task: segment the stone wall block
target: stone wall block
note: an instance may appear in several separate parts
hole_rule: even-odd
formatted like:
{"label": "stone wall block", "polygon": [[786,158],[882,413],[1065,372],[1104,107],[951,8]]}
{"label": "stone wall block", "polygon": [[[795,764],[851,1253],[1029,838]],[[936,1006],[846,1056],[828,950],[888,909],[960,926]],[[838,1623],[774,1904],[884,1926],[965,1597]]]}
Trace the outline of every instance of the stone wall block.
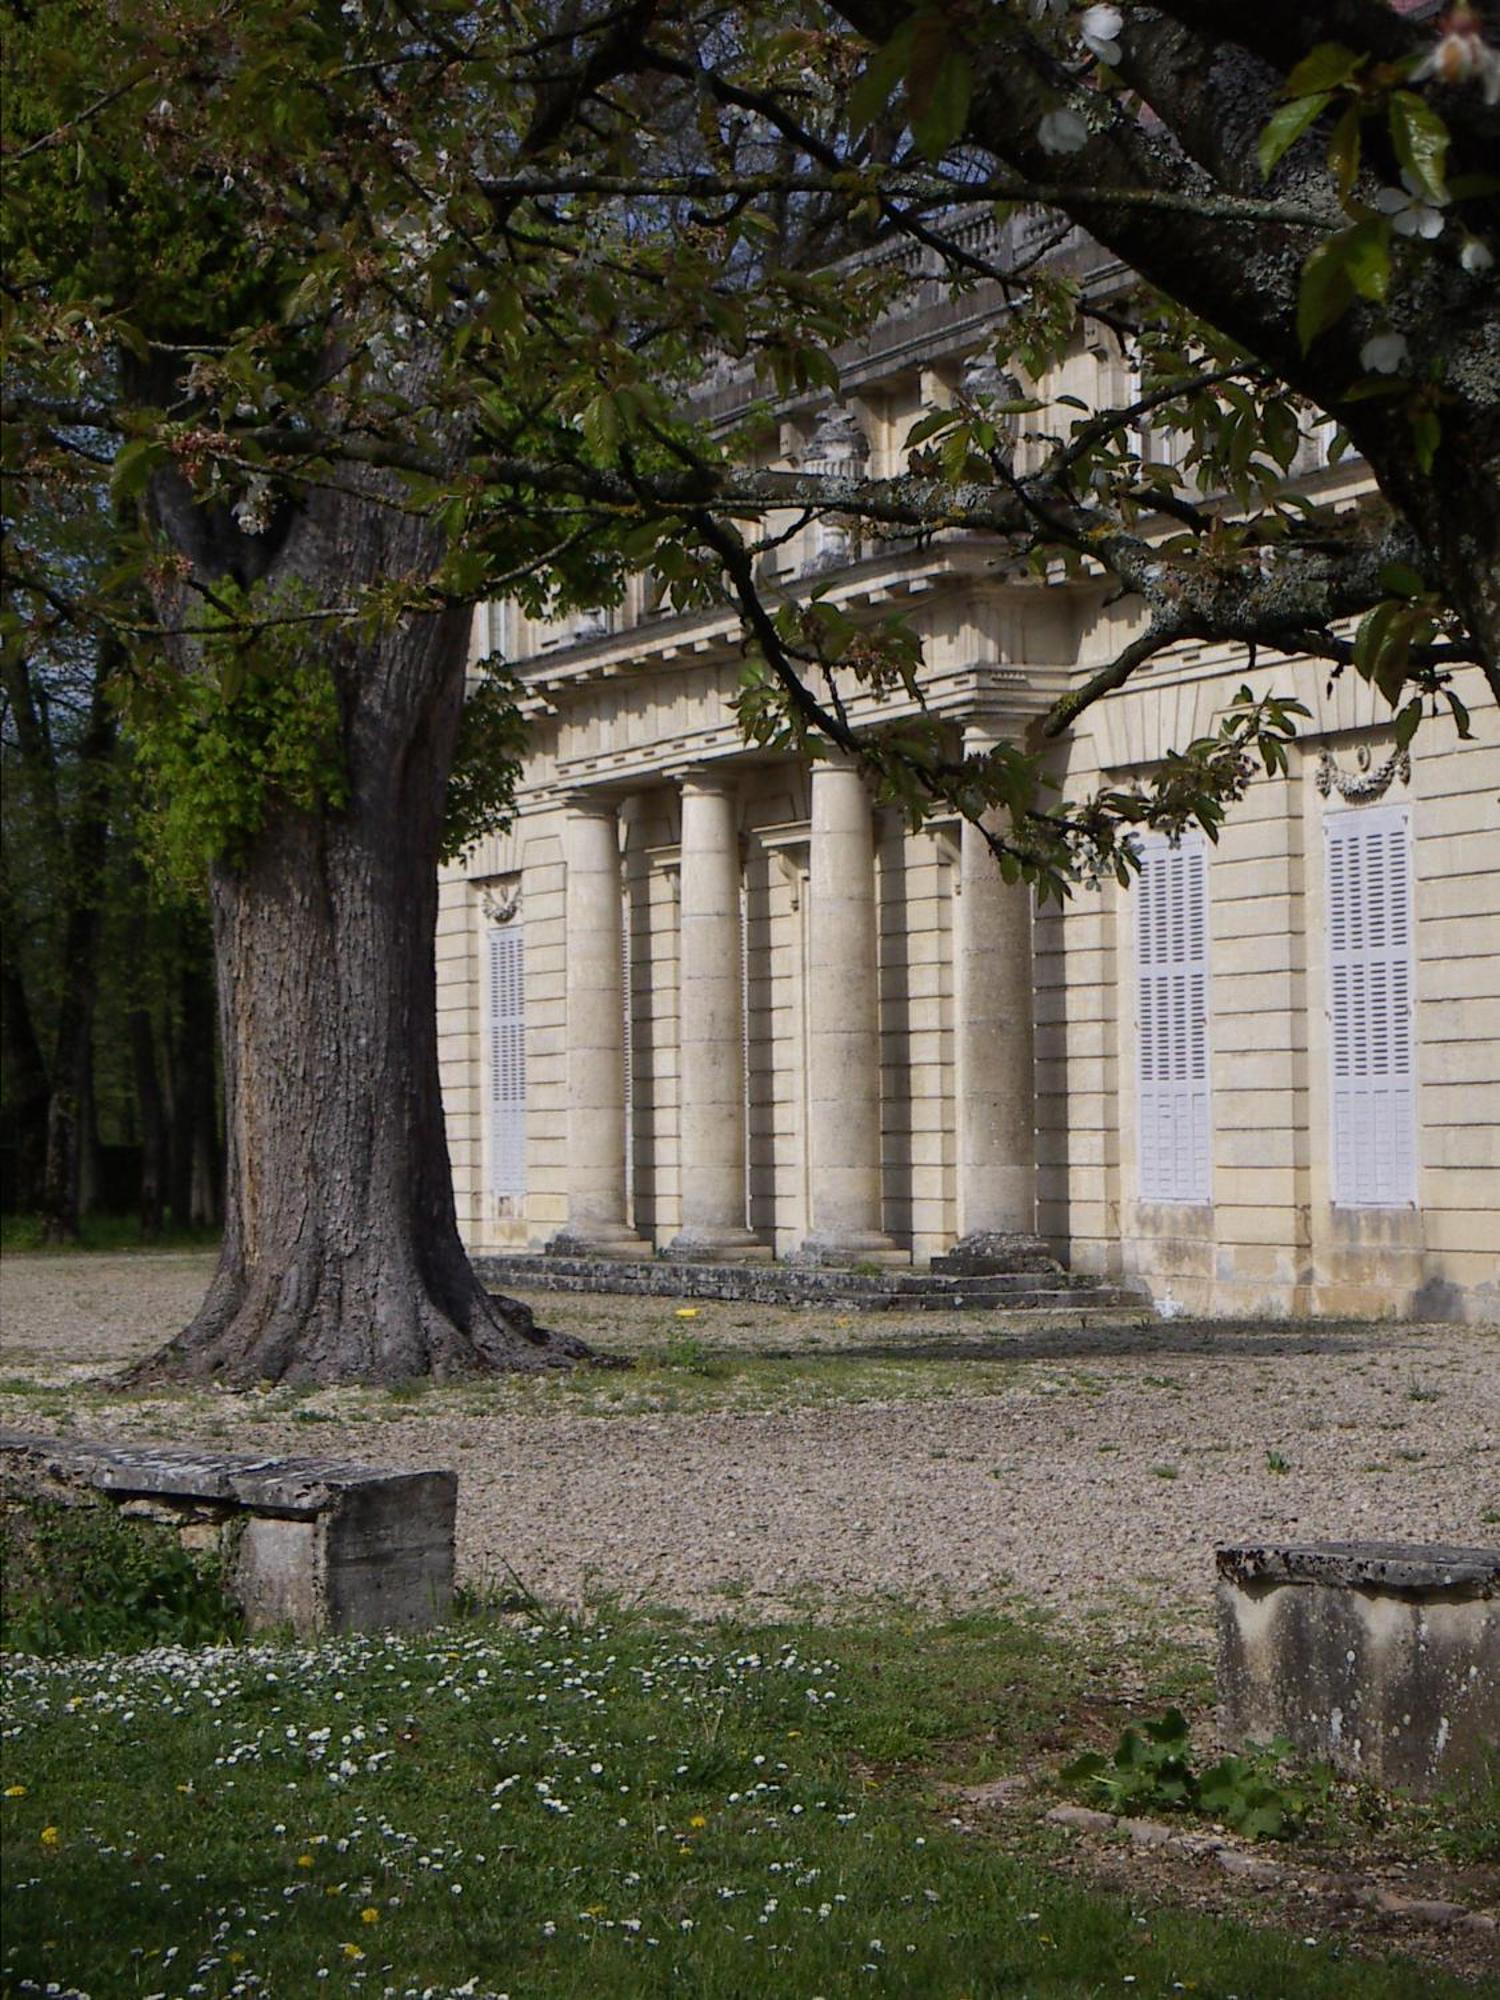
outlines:
{"label": "stone wall block", "polygon": [[1427,1795],[1480,1770],[1500,1745],[1500,1551],[1377,1544],[1319,1544],[1288,1548],[1234,1547],[1218,1550],[1219,1733],[1231,1745],[1286,1736],[1303,1755],[1325,1760],[1342,1772]]}

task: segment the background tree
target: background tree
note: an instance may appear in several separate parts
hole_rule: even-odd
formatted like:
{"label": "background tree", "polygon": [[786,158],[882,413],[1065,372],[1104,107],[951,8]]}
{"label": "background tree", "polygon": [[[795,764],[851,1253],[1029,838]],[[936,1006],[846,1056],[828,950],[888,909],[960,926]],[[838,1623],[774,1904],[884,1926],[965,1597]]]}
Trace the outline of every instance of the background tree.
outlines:
{"label": "background tree", "polygon": [[[97,480],[58,506],[36,505],[21,543],[9,538],[0,662],[0,765],[5,771],[5,840],[0,879],[6,947],[4,1032],[6,1121],[12,1136],[14,1196],[42,1217],[44,1241],[76,1240],[82,1211],[97,1184],[99,1144],[93,1055],[110,830],[121,790],[117,753],[118,718],[110,682],[121,649],[109,638],[80,628],[68,614],[61,590],[87,583],[109,545]],[[58,587],[27,592],[22,574],[42,567],[57,579]]]}
{"label": "background tree", "polygon": [[[438,1093],[431,961],[437,853],[503,807],[519,744],[503,662],[464,711],[470,602],[513,593],[536,610],[607,601],[631,563],[655,566],[678,604],[736,601],[748,631],[744,718],[761,739],[856,748],[906,810],[1008,808],[1000,865],[1052,892],[1080,871],[1129,868],[1132,825],[1215,824],[1247,782],[1247,752],[1279,761],[1296,704],[1245,700],[1210,741],[1180,747],[1150,787],[1064,802],[1046,793],[1046,742],[1179,637],[1317,652],[1378,679],[1407,739],[1431,699],[1466,721],[1457,676],[1469,661],[1500,688],[1492,592],[1497,556],[1491,53],[1476,13],[1432,30],[1365,0],[1294,9],[1136,9],[940,4],[703,12],[664,0],[577,7],[157,0],[113,21],[65,3],[16,10],[7,177],[11,369],[8,473],[20,495],[109,448],[116,496],[139,509],[135,558],[95,593],[90,614],[133,640],[131,730],[177,867],[208,878],[220,980],[230,1150],[224,1257],[203,1312],[156,1366],[234,1381],[441,1374],[569,1359],[520,1309],[486,1299],[458,1245]],[[1016,563],[1066,560],[1139,598],[1142,629],[1114,664],[1060,701],[1036,737],[964,762],[921,720],[855,737],[847,697],[858,683],[920,695],[920,656],[906,633],[855,624],[825,601],[767,602],[757,556],[799,511],[862,518],[878,533],[961,526],[1002,538]],[[1002,385],[918,426],[908,471],[880,481],[753,469],[775,396],[837,387],[839,353],[900,281],[900,263],[830,255],[905,237],[955,283],[999,285],[996,369],[1038,383],[1091,319],[1134,360],[1142,388],[1125,406],[1058,414]],[[1082,284],[1022,230],[999,265],[975,258],[954,223],[977,202],[1049,210],[1119,253],[1154,289]],[[1284,488],[1301,425],[1292,394],[1336,415],[1376,472],[1388,504],[1347,520],[1307,511]],[[768,401],[734,434],[694,421],[693,392],[723,358],[762,370]],[[1188,439],[1184,474],[1142,462],[1137,427],[1148,417]],[[152,621],[121,609],[133,576],[151,589]],[[444,830],[445,787],[456,756],[462,814]]]}

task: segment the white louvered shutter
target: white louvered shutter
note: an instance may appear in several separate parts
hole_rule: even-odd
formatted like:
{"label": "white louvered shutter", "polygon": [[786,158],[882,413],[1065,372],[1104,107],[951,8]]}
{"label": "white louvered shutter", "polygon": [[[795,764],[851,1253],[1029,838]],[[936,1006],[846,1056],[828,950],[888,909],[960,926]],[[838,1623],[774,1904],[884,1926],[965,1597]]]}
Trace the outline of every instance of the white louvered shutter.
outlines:
{"label": "white louvered shutter", "polygon": [[1329,1011],[1331,1073],[1333,1198],[1336,1204],[1355,1207],[1408,1205],[1416,1200],[1416,1130],[1411,858],[1408,816],[1405,807],[1382,807],[1330,814],[1326,819]]}
{"label": "white louvered shutter", "polygon": [[492,927],[487,933],[487,1026],[490,1188],[495,1197],[519,1202],[526,1194],[526,1077],[524,1001],[524,934],[519,922]]}
{"label": "white louvered shutter", "polygon": [[1207,860],[1202,835],[1187,833],[1177,845],[1155,836],[1142,843],[1142,871],[1136,890],[1137,985],[1139,1072],[1140,1189],[1142,1200],[1200,1203],[1210,1200],[1211,1134],[1208,1028],[1209,989]]}

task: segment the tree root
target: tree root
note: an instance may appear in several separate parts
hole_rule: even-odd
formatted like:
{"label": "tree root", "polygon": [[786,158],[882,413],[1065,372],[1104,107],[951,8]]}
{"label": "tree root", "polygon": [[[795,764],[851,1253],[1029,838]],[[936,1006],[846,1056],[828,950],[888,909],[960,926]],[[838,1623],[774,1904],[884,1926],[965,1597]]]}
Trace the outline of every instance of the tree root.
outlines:
{"label": "tree root", "polygon": [[139,1389],[178,1384],[211,1384],[236,1391],[282,1383],[311,1387],[350,1384],[389,1385],[421,1378],[439,1382],[571,1367],[580,1364],[613,1365],[574,1336],[539,1327],[528,1305],[485,1292],[467,1268],[455,1310],[447,1310],[413,1274],[366,1289],[330,1285],[324,1272],[304,1289],[294,1269],[271,1278],[262,1270],[253,1280],[222,1266],[198,1314],[189,1326],[160,1349],[132,1365],[118,1378],[121,1387]]}

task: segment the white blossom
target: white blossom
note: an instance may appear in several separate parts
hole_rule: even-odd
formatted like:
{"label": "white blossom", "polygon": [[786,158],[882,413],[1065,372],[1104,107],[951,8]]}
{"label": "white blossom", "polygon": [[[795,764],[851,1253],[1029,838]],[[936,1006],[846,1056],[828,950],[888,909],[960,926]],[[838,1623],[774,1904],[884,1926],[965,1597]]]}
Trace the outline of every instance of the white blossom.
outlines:
{"label": "white blossom", "polygon": [[1487,244],[1476,236],[1466,236],[1460,252],[1460,262],[1464,270],[1472,275],[1479,275],[1493,269],[1495,261],[1494,256]]}
{"label": "white blossom", "polygon": [[1445,219],[1441,212],[1441,205],[1425,194],[1409,173],[1403,170],[1403,188],[1383,187],[1376,193],[1375,206],[1379,211],[1392,217],[1394,231],[1399,235],[1432,240],[1442,233]]}
{"label": "white blossom", "polygon": [[1079,113],[1064,105],[1045,114],[1038,125],[1037,138],[1043,150],[1050,154],[1065,155],[1080,151],[1086,144],[1089,136],[1087,125]]}
{"label": "white blossom", "polygon": [[1483,24],[1477,12],[1462,0],[1441,21],[1439,39],[1412,72],[1412,82],[1432,77],[1451,86],[1479,80],[1487,106],[1500,102],[1500,52],[1484,42]]}
{"label": "white blossom", "polygon": [[247,483],[244,493],[234,505],[232,512],[237,524],[243,532],[252,535],[263,534],[270,522],[273,493],[270,481],[261,474],[253,474]]}
{"label": "white blossom", "polygon": [[1123,15],[1118,7],[1106,4],[1088,6],[1083,15],[1079,27],[1080,38],[1093,55],[1103,62],[1113,65],[1120,61],[1121,50],[1118,38],[1123,26]]}
{"label": "white blossom", "polygon": [[1383,374],[1397,374],[1409,358],[1409,348],[1405,335],[1388,331],[1373,336],[1365,342],[1360,351],[1360,363],[1368,373]]}

